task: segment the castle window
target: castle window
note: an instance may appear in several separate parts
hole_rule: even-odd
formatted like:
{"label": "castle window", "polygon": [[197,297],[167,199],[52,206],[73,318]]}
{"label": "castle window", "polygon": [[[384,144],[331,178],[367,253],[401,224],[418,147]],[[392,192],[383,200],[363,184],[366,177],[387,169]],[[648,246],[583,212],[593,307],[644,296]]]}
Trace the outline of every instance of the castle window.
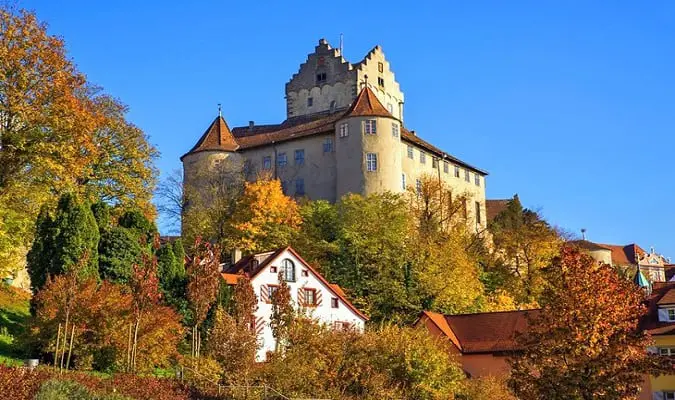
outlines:
{"label": "castle window", "polygon": [[340,125],[340,137],[347,137],[349,134],[349,129],[348,123],[344,123]]}
{"label": "castle window", "polygon": [[383,78],[382,77],[378,77],[378,85],[383,88],[385,86],[385,82]]}
{"label": "castle window", "polygon": [[296,149],[294,155],[295,165],[304,165],[304,161],[305,157],[304,149]]}
{"label": "castle window", "polygon": [[382,62],[378,62],[378,72],[382,73],[383,71],[383,64]]}
{"label": "castle window", "polygon": [[332,297],[331,300],[331,308],[333,308],[337,309],[339,306],[339,302],[337,297]]}
{"label": "castle window", "polygon": [[285,281],[290,282],[295,282],[295,266],[293,262],[289,259],[284,259],[282,262],[282,267],[283,277]]}
{"label": "castle window", "polygon": [[376,120],[367,120],[365,121],[364,122],[364,133],[367,134],[376,134],[377,131]]}
{"label": "castle window", "polygon": [[407,148],[407,152],[408,158],[413,159],[414,157],[413,151],[413,147],[410,145],[408,145]]}
{"label": "castle window", "polygon": [[393,105],[390,103],[387,104],[387,108],[389,112],[389,113],[393,115]]}
{"label": "castle window", "polygon": [[475,203],[476,221],[477,224],[481,224],[481,206],[480,202],[476,201]]}
{"label": "castle window", "polygon": [[327,76],[325,72],[321,72],[323,73],[317,73],[316,77],[316,81],[318,84],[323,83],[325,83],[327,79]]}
{"label": "castle window", "polygon": [[312,97],[308,97],[307,100],[307,105],[308,107],[312,107],[313,105],[313,99]]}
{"label": "castle window", "polygon": [[305,193],[304,179],[302,178],[297,178],[295,182],[295,194],[298,195],[304,195]]}
{"label": "castle window", "polygon": [[480,186],[480,175],[476,173],[474,178],[475,184],[476,186]]}
{"label": "castle window", "polygon": [[422,183],[420,179],[416,179],[416,192],[418,195],[421,194],[422,190]]}
{"label": "castle window", "polygon": [[426,162],[426,154],[424,152],[420,151],[420,162],[421,164],[425,164]]}
{"label": "castle window", "polygon": [[449,173],[449,166],[448,162],[444,162],[443,165],[443,170],[445,174]]}
{"label": "castle window", "polygon": [[287,156],[285,152],[281,153],[280,152],[277,156],[277,163],[279,167],[283,167],[287,165]]}
{"label": "castle window", "polygon": [[333,140],[331,137],[327,137],[329,138],[326,138],[323,144],[323,152],[325,153],[329,153],[333,151]]}
{"label": "castle window", "polygon": [[404,174],[402,174],[402,190],[406,191],[406,175]]}
{"label": "castle window", "polygon": [[271,170],[271,156],[264,156],[263,159],[263,169],[266,170]]}
{"label": "castle window", "polygon": [[366,157],[367,171],[376,171],[377,169],[377,154],[373,153],[367,153]]}
{"label": "castle window", "polygon": [[432,168],[438,168],[438,159],[437,159],[433,157],[432,158]]}
{"label": "castle window", "polygon": [[454,176],[457,178],[461,177],[460,176],[460,167],[456,165],[454,167]]}
{"label": "castle window", "polygon": [[465,169],[465,180],[466,182],[470,182],[470,173],[468,169]]}
{"label": "castle window", "polygon": [[399,125],[396,123],[392,123],[392,136],[393,136],[398,138],[400,133]]}

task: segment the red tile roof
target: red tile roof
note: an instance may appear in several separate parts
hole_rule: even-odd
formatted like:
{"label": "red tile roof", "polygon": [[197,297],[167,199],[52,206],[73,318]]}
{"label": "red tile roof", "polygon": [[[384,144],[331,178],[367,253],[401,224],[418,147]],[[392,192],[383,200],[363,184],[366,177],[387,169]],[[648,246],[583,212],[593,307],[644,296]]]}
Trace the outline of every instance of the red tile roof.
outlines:
{"label": "red tile roof", "polygon": [[[223,119],[224,126],[230,134],[234,143],[221,148],[213,144],[219,136],[215,132],[221,128],[220,120],[216,119],[194,147],[187,153],[180,158],[195,152],[207,150],[224,150],[229,151],[235,144],[239,150],[249,149],[316,135],[334,135],[336,123],[349,112],[341,111],[330,114],[326,113],[319,113],[311,115],[290,118],[279,124],[246,126],[234,128],[230,131]],[[424,149],[442,159],[450,161],[481,174],[487,175],[486,171],[477,168],[447,153],[425,141],[404,127],[401,127],[401,139]],[[375,97],[374,101],[379,101]],[[389,112],[384,110],[390,116]]]}
{"label": "red tile roof", "polygon": [[529,318],[534,318],[540,310],[520,310],[514,311],[453,315],[443,315],[427,312],[423,314],[432,320],[436,325],[459,349],[463,354],[474,353],[490,353],[520,350],[515,338],[519,333],[523,333],[527,330]]}
{"label": "red tile roof", "polygon": [[637,256],[642,256],[647,253],[636,244],[631,244],[623,246],[619,245],[605,244],[598,243],[599,245],[607,248],[611,250],[612,256],[612,262],[617,265],[638,265],[638,260]]}
{"label": "red tile roof", "polygon": [[344,117],[365,116],[371,116],[395,118],[382,104],[377,97],[368,86],[365,86],[345,114]]}
{"label": "red tile roof", "polygon": [[675,299],[675,282],[655,282],[652,286],[652,291],[645,301],[647,308],[647,313],[642,319],[640,323],[640,327],[652,335],[670,335],[675,334],[675,322],[661,322],[658,318],[658,312],[659,304],[663,305],[668,304]]}
{"label": "red tile roof", "polygon": [[491,221],[499,214],[506,209],[509,203],[513,199],[486,199],[486,209],[487,221]]}
{"label": "red tile roof", "polygon": [[239,148],[239,146],[225,120],[219,115],[211,124],[200,138],[193,148],[180,158],[181,159],[187,155],[193,153],[210,150],[235,151]]}

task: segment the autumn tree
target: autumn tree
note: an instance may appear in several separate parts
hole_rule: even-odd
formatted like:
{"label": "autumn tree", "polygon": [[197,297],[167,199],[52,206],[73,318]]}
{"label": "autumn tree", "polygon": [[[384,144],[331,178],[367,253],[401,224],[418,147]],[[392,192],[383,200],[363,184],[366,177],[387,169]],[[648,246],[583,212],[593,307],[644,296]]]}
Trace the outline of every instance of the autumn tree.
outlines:
{"label": "autumn tree", "polygon": [[291,243],[294,237],[298,232],[302,221],[298,211],[298,205],[294,200],[283,193],[280,180],[259,180],[251,183],[245,183],[243,194],[236,204],[231,221],[231,236],[228,240],[228,248],[238,248],[248,252],[258,252],[285,246]]}
{"label": "autumn tree", "polygon": [[80,201],[74,194],[65,194],[60,198],[53,217],[47,207],[43,208],[37,221],[36,236],[28,256],[28,270],[34,291],[39,290],[44,284],[48,276],[58,275],[67,272],[83,260],[87,260],[85,265],[78,269],[78,273],[87,276],[98,277],[98,255],[99,231],[94,217],[89,205]]}
{"label": "autumn tree", "polygon": [[278,280],[280,283],[276,290],[272,294],[271,300],[272,302],[272,312],[270,318],[270,326],[275,342],[275,351],[279,351],[287,340],[290,328],[295,318],[295,312],[293,306],[289,287],[283,275],[283,270],[278,273]]}
{"label": "autumn tree", "polygon": [[518,303],[536,303],[545,285],[542,269],[547,266],[556,255],[562,241],[554,228],[550,225],[534,211],[523,208],[516,194],[513,199],[509,201],[507,207],[490,222],[489,229],[492,234],[495,250],[495,259],[490,272],[497,276],[501,286],[506,288],[511,292]]}
{"label": "autumn tree", "polygon": [[144,133],[125,120],[126,108],[87,81],[67,56],[63,40],[47,33],[46,26],[31,12],[0,6],[0,265],[11,265],[11,269],[21,268],[20,263],[33,239],[33,223],[41,206],[46,203],[54,202],[62,193],[71,192],[90,202],[101,200],[112,203],[138,207],[151,217],[154,212],[151,200],[156,172],[151,163],[158,152],[148,143]]}
{"label": "autumn tree", "polygon": [[410,225],[407,237],[407,246],[410,250],[409,263],[413,296],[422,309],[450,313],[473,311],[479,298],[483,293],[483,287],[479,279],[480,272],[476,250],[481,248],[480,243],[484,241],[483,232],[472,230],[468,225],[471,221],[466,214],[467,203],[472,202],[471,196],[465,193],[453,193],[449,186],[441,180],[431,175],[425,175],[420,178],[419,190],[410,190],[405,194],[410,215]]}
{"label": "autumn tree", "polygon": [[192,336],[191,351],[193,357],[199,357],[200,353],[201,339],[200,325],[204,322],[211,307],[215,301],[217,296],[220,278],[219,273],[220,264],[219,261],[219,247],[210,245],[208,242],[203,242],[199,237],[195,242],[192,256],[187,268],[187,276],[188,280],[187,289],[187,297],[192,315]]}
{"label": "autumn tree", "polygon": [[220,364],[222,368],[222,379],[227,384],[250,384],[258,346],[254,323],[255,319],[254,313],[257,309],[257,300],[253,291],[250,280],[243,275],[238,281],[234,289],[232,314],[227,314],[222,307],[218,307],[215,313],[213,325],[209,332],[205,350],[206,355]]}
{"label": "autumn tree", "polygon": [[518,398],[525,400],[532,399],[618,399],[631,398],[639,393],[645,374],[656,374],[664,370],[657,356],[648,354],[646,349],[651,339],[638,327],[639,320],[647,312],[643,304],[644,293],[629,281],[620,278],[610,266],[597,264],[589,256],[582,254],[576,249],[564,247],[546,272],[549,284],[543,295],[543,306],[540,312],[530,320],[527,333],[517,339],[525,351],[511,361],[512,371],[509,385]]}

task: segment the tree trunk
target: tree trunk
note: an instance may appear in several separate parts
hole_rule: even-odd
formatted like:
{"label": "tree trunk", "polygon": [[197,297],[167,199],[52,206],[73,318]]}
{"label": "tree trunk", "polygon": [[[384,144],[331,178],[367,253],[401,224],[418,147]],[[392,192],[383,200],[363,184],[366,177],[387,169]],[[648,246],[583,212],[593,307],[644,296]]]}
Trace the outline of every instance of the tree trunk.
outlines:
{"label": "tree trunk", "polygon": [[133,345],[132,362],[132,371],[134,371],[135,373],[136,367],[137,348],[138,346],[138,331],[140,323],[140,316],[136,319],[136,323],[134,333]]}
{"label": "tree trunk", "polygon": [[58,352],[60,343],[61,327],[61,323],[59,323],[58,328],[56,344],[54,355],[53,366],[56,367],[56,365],[58,357]]}
{"label": "tree trunk", "polygon": [[130,321],[128,332],[127,354],[126,368],[126,372],[131,372],[131,361],[132,341],[132,333],[133,327],[131,322]]}
{"label": "tree trunk", "polygon": [[59,369],[62,370],[64,365],[64,361],[66,349],[67,336],[69,319],[69,309],[66,313],[66,319],[64,329],[64,339],[62,344],[63,348],[61,353],[61,357],[59,365]]}
{"label": "tree trunk", "polygon": [[75,329],[75,325],[73,323],[71,334],[70,342],[67,360],[66,365],[66,369],[69,369],[72,351],[74,338]]}

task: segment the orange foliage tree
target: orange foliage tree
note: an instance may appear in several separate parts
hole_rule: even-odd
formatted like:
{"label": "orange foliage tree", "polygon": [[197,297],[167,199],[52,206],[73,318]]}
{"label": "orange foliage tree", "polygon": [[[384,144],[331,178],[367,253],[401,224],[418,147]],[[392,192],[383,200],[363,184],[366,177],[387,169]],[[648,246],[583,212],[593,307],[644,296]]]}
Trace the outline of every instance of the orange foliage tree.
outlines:
{"label": "orange foliage tree", "polygon": [[217,245],[213,246],[207,242],[203,242],[201,238],[197,238],[193,250],[193,254],[187,268],[187,275],[188,279],[187,290],[187,297],[192,315],[192,340],[191,349],[193,357],[200,357],[201,337],[200,326],[206,318],[209,310],[216,301],[217,297],[220,279],[219,272],[220,265],[219,258],[219,248]]}
{"label": "orange foliage tree", "polygon": [[237,203],[231,223],[232,232],[228,247],[241,249],[248,252],[259,252],[288,245],[298,231],[302,221],[297,204],[294,200],[283,193],[279,180],[260,180],[255,182],[245,184],[244,193]]}
{"label": "orange foliage tree", "polygon": [[631,398],[639,393],[645,373],[661,371],[664,366],[658,357],[651,355],[646,351],[650,338],[639,329],[638,323],[646,311],[642,301],[645,295],[631,282],[621,278],[609,265],[598,265],[588,256],[568,247],[563,247],[560,256],[555,258],[547,273],[550,286],[543,294],[545,303],[537,317],[531,319],[528,333],[519,337],[519,342],[525,349],[524,353],[512,360],[512,372],[509,385],[518,398],[525,400],[546,399],[615,399]]}

